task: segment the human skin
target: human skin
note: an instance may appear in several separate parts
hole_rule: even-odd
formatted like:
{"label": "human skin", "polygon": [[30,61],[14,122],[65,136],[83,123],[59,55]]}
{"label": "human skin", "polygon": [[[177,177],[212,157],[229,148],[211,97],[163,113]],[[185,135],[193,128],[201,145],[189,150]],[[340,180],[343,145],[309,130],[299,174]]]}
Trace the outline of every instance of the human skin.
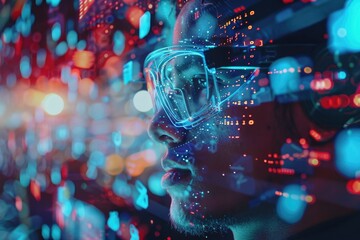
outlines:
{"label": "human skin", "polygon": [[[228,228],[232,230],[235,239],[281,239],[323,221],[348,214],[351,208],[359,200],[349,196],[344,187],[346,179],[337,172],[331,161],[325,163],[310,174],[298,172],[293,175],[287,175],[275,174],[269,171],[268,159],[273,159],[281,161],[282,147],[289,141],[298,145],[300,141],[309,145],[312,141],[308,134],[311,129],[321,129],[309,120],[302,108],[300,103],[281,104],[271,101],[256,106],[247,104],[243,105],[225,104],[217,115],[195,127],[190,129],[174,127],[163,109],[159,106],[148,131],[153,139],[163,143],[168,147],[168,154],[162,158],[162,164],[168,178],[176,180],[163,183],[172,200],[170,210],[171,219],[175,227],[182,231],[200,235],[208,231],[215,231]],[[316,196],[317,202],[308,206],[302,220],[294,224],[290,224],[279,218],[276,212],[276,205],[279,197],[275,193],[282,190],[290,184],[297,184],[304,187],[309,195]],[[191,1],[181,12],[175,27],[173,45],[192,44],[202,45],[206,39],[194,37],[194,29],[189,26],[191,21],[186,13],[193,9],[202,7],[199,1]],[[307,150],[326,151],[332,156],[334,151],[333,142],[319,146],[309,146]],[[329,194],[322,190],[326,183],[337,182],[333,186],[333,192]],[[346,196],[348,206],[341,205],[341,200],[336,201],[339,195]],[[176,169],[182,169],[189,172],[181,173],[176,173]],[[227,125],[223,124],[228,120],[234,123]],[[329,207],[333,211],[326,211]],[[333,201],[328,200],[333,197]]]}

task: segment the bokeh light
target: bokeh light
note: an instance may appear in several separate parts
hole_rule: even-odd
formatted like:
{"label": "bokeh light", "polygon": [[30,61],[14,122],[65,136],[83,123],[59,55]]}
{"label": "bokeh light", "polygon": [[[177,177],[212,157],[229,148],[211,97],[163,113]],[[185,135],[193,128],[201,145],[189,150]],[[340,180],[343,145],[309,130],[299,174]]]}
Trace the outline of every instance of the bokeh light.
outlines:
{"label": "bokeh light", "polygon": [[46,95],[41,104],[41,105],[45,112],[46,112],[51,115],[57,115],[61,113],[63,111],[64,107],[64,101],[59,95],[52,93],[47,95]]}
{"label": "bokeh light", "polygon": [[153,107],[152,100],[150,95],[148,91],[144,90],[141,90],[135,94],[133,99],[133,103],[136,109],[141,112],[146,112],[150,111]]}

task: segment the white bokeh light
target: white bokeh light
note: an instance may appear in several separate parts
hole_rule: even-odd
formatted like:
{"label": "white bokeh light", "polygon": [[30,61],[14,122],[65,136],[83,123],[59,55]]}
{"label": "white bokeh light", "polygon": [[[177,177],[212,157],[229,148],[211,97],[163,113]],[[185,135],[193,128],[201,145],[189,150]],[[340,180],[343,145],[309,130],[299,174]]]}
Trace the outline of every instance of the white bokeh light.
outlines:
{"label": "white bokeh light", "polygon": [[146,112],[150,111],[153,107],[152,100],[150,95],[148,91],[144,90],[141,90],[135,94],[133,99],[133,103],[136,109],[141,112]]}
{"label": "white bokeh light", "polygon": [[46,95],[41,104],[41,105],[45,112],[49,114],[50,115],[57,115],[63,111],[64,107],[64,102],[62,98],[58,95],[53,93]]}

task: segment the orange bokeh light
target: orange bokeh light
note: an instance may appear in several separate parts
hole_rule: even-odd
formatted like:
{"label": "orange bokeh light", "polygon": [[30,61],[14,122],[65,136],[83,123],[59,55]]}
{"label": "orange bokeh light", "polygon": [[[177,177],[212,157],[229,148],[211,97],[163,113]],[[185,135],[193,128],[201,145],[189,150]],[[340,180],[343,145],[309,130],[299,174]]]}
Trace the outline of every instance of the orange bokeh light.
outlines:
{"label": "orange bokeh light", "polygon": [[144,11],[138,7],[134,6],[133,6],[129,8],[126,13],[126,18],[133,27],[138,28],[139,28],[139,24],[141,16],[144,14]]}

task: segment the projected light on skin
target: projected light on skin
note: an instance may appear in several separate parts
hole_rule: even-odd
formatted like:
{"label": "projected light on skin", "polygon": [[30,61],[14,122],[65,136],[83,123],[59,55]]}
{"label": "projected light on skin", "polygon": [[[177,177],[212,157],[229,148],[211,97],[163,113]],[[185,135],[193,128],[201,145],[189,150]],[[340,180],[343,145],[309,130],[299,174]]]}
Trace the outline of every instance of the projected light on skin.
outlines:
{"label": "projected light on skin", "polygon": [[47,95],[46,95],[41,104],[42,107],[47,114],[54,116],[60,114],[64,109],[64,101],[59,95],[52,93]]}

